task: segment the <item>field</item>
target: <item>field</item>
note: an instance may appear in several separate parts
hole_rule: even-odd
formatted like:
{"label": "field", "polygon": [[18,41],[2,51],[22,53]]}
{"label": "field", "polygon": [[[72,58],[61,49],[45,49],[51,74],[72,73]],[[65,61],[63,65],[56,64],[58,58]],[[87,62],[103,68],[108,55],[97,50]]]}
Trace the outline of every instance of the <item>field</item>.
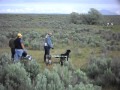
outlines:
{"label": "field", "polygon": [[[53,32],[52,40],[54,45],[54,49],[51,50],[51,54],[54,55],[58,55],[65,52],[68,48],[69,49],[73,52],[70,53],[70,57],[69,61],[71,62],[75,69],[80,69],[85,70],[90,62],[91,58],[95,56],[96,57],[101,57],[105,56],[105,57],[114,59],[115,58],[119,58],[120,56],[120,21],[119,23],[120,16],[104,16],[105,20],[109,22],[113,22],[114,24],[113,26],[99,25],[90,25],[78,24],[74,24],[70,22],[70,16],[68,15],[46,15],[26,14],[0,14],[0,54],[7,53],[8,53],[10,57],[10,49],[8,45],[9,40],[13,34],[15,35],[19,32],[23,34],[23,37],[24,43],[28,52],[39,64],[43,71],[47,68],[51,71],[54,66],[59,65],[59,59],[53,58],[52,59],[53,64],[47,67],[43,61],[44,50],[43,48],[44,38],[47,32]],[[105,87],[105,90],[111,90],[107,88],[107,89]],[[112,86],[113,90],[116,90],[113,88]]]}

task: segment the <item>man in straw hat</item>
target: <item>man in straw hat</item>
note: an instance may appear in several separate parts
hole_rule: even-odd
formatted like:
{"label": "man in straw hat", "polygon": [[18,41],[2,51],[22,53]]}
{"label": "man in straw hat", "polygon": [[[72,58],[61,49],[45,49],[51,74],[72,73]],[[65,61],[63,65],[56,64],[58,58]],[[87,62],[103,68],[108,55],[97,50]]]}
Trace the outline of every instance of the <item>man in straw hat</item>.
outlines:
{"label": "man in straw hat", "polygon": [[23,34],[19,33],[18,32],[17,37],[14,42],[15,46],[15,52],[14,61],[19,61],[21,59],[22,55],[23,52],[25,48],[22,40],[22,35]]}

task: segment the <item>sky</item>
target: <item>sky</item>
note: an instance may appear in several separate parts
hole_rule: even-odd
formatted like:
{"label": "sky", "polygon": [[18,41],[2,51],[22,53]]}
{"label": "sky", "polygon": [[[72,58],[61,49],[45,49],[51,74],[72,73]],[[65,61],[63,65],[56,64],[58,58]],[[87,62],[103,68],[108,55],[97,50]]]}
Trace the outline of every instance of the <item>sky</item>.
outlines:
{"label": "sky", "polygon": [[82,13],[86,13],[91,9],[89,8],[94,8],[100,11],[102,10],[106,10],[114,13],[120,15],[120,3],[116,1],[120,1],[120,0],[0,0],[0,13],[30,13],[37,14],[35,13],[40,14],[69,14],[73,12]]}

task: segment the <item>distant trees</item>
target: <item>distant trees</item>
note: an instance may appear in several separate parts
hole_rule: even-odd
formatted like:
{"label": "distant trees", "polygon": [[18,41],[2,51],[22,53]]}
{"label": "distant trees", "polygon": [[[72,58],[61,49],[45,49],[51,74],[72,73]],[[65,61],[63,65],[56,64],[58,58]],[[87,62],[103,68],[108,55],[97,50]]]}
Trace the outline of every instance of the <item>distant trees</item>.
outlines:
{"label": "distant trees", "polygon": [[80,22],[80,17],[78,13],[74,12],[72,12],[70,16],[71,22],[75,24],[79,24]]}
{"label": "distant trees", "polygon": [[95,9],[93,8],[91,8],[89,12],[86,14],[79,14],[74,12],[70,14],[70,22],[74,23],[75,24],[84,24],[93,25],[101,23],[102,17],[103,17],[101,13]]}

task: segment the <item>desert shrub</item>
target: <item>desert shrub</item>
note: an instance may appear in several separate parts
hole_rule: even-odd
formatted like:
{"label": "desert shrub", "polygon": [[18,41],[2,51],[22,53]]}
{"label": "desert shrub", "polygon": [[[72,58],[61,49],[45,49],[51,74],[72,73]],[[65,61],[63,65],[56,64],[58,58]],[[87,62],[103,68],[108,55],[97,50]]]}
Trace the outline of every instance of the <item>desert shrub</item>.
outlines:
{"label": "desert shrub", "polygon": [[0,86],[0,90],[7,90],[5,88],[1,83]]}
{"label": "desert shrub", "polygon": [[101,87],[97,86],[95,86],[92,84],[86,84],[80,83],[80,84],[75,86],[73,90],[101,90]]}
{"label": "desert shrub", "polygon": [[112,68],[108,68],[104,73],[104,77],[103,78],[105,82],[104,84],[107,85],[115,85],[115,81],[116,77],[115,73],[110,69]]}
{"label": "desert shrub", "polygon": [[119,89],[120,87],[119,88],[120,83],[120,73],[119,75],[120,71],[120,68],[119,63],[120,65],[119,57],[117,58],[110,59],[110,58],[103,56],[101,57],[92,57],[90,60],[89,64],[87,68],[87,74],[92,80],[93,78],[93,83],[99,85],[106,86],[110,85],[113,86],[117,86]]}
{"label": "desert shrub", "polygon": [[48,90],[46,89],[47,85],[47,79],[45,75],[41,74],[39,74],[36,79],[36,81],[35,90]]}
{"label": "desert shrub", "polygon": [[[114,57],[111,63],[111,70],[113,74],[114,75],[112,75],[114,80],[115,80],[113,83],[119,86],[120,85],[120,58],[118,57],[115,58]],[[120,87],[119,87],[119,88],[120,88]]]}
{"label": "desert shrub", "polygon": [[100,56],[102,57],[91,57],[90,61],[87,68],[87,74],[90,78],[94,79],[95,83],[99,85],[105,85],[105,82],[104,73],[107,72],[107,71],[110,67],[111,59],[104,56]]}
{"label": "desert shrub", "polygon": [[7,45],[8,40],[6,36],[5,35],[1,35],[0,33],[0,47],[3,47]]}
{"label": "desert shrub", "polygon": [[40,65],[34,60],[27,62],[25,61],[24,63],[23,61],[24,67],[30,78],[32,82],[33,85],[35,80],[35,79],[40,72]]}
{"label": "desert shrub", "polygon": [[[64,90],[64,87],[62,82],[58,74],[59,73],[57,73],[53,71],[52,72],[46,69],[45,70],[43,73],[43,75],[39,75],[39,78],[43,78],[38,80],[37,79],[38,83],[42,82],[44,82],[40,84],[42,85],[37,87],[41,87],[43,88],[40,90],[44,90],[42,89],[47,90],[49,89],[52,90]],[[40,81],[39,82],[39,80],[40,80]],[[45,86],[42,86],[43,85]]]}
{"label": "desert shrub", "polygon": [[[76,44],[77,43],[78,45],[79,43],[81,47],[87,47],[85,46],[94,47],[102,47],[106,45],[106,41],[99,35],[97,35],[92,32],[88,32],[90,29],[83,29],[79,30],[81,33],[75,33],[73,34],[72,32],[72,37],[73,35],[72,39],[75,43]],[[84,30],[88,30],[88,31],[84,31]],[[71,33],[70,32],[70,34],[71,34]]]}
{"label": "desert shrub", "polygon": [[86,74],[80,70],[75,70],[75,71],[68,68],[70,67],[66,66],[62,66],[64,67],[58,66],[57,65],[53,67],[53,71],[51,71],[47,69],[45,69],[43,73],[38,74],[37,79],[36,77],[36,82],[35,89],[38,90],[49,90],[47,89],[52,90],[98,90],[96,89],[101,90],[101,87],[91,84],[90,83],[88,79]]}
{"label": "desert shrub", "polygon": [[107,31],[103,30],[101,31],[100,29],[101,36],[105,41],[106,39],[106,49],[112,51],[119,51],[120,50],[119,46],[120,48],[119,38],[119,36],[120,38],[119,33],[113,33],[112,31],[108,30]]}
{"label": "desert shrub", "polygon": [[74,78],[72,78],[72,82],[71,82],[73,86],[77,84],[80,84],[81,82],[85,84],[86,84],[90,83],[88,78],[85,72],[84,72],[79,69],[77,70],[75,70],[73,74],[73,75]]}
{"label": "desert shrub", "polygon": [[11,63],[11,58],[10,54],[6,53],[2,53],[4,54],[1,54],[0,59],[0,65],[4,66],[5,65],[9,65],[7,64]]}
{"label": "desert shrub", "polygon": [[87,84],[81,83],[77,85],[74,86],[76,87],[72,87],[72,85],[68,85],[70,86],[65,90],[102,90],[101,87],[93,85],[94,84]]}
{"label": "desert shrub", "polygon": [[[85,72],[84,72],[79,69],[77,70],[76,71],[71,63],[72,62],[65,62],[64,66],[62,67],[59,65],[57,65],[53,66],[53,70],[46,69],[42,71],[39,65],[35,60],[29,61],[22,60],[21,62],[15,63],[9,63],[3,66],[4,65],[0,65],[0,87],[6,90],[40,90],[70,90],[68,89],[76,90],[80,88],[81,86],[81,90],[85,89],[85,90],[87,89],[89,85],[92,85],[88,88],[91,88],[91,90],[97,90],[95,89],[97,86],[92,84],[87,76]],[[8,57],[7,55],[6,57]]]}
{"label": "desert shrub", "polygon": [[32,40],[30,44],[32,48],[30,49],[36,50],[40,49],[40,42],[35,39],[33,40]]}
{"label": "desert shrub", "polygon": [[0,82],[5,86],[6,90],[29,90],[27,89],[32,90],[31,80],[30,79],[27,75],[26,71],[25,70],[20,63],[16,63],[18,64],[11,64],[7,66],[3,67],[2,73],[1,77],[2,76],[0,79],[1,79]]}
{"label": "desert shrub", "polygon": [[30,49],[36,50],[40,49],[41,50],[43,46],[43,40],[44,42],[42,35],[41,36],[38,32],[34,31],[30,31],[32,32],[25,32],[23,36],[25,37],[23,37],[24,45]]}

